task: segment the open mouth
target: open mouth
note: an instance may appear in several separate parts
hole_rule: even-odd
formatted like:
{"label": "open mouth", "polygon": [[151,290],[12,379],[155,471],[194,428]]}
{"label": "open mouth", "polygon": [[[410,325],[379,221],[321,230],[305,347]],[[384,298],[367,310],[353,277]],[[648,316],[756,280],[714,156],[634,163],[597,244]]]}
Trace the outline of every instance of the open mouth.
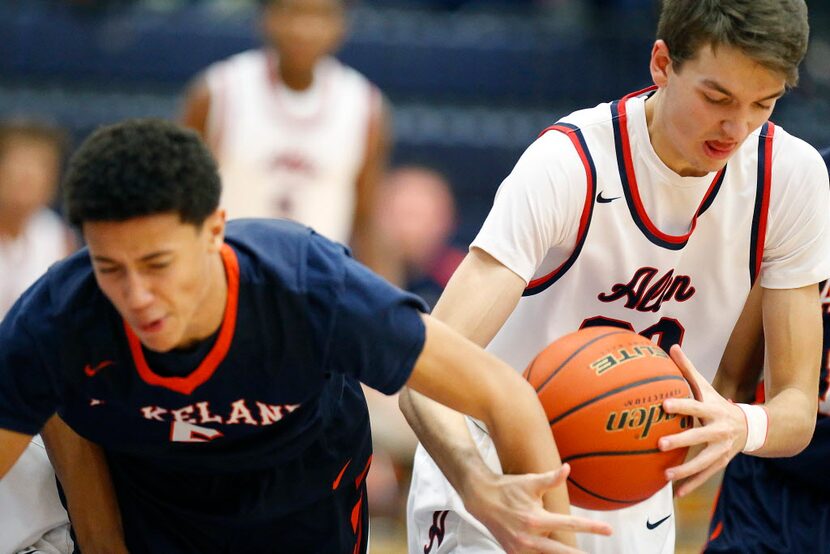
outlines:
{"label": "open mouth", "polygon": [[736,147],[736,144],[732,142],[710,141],[706,141],[704,144],[704,149],[709,157],[717,159],[723,159],[729,157],[734,151]]}

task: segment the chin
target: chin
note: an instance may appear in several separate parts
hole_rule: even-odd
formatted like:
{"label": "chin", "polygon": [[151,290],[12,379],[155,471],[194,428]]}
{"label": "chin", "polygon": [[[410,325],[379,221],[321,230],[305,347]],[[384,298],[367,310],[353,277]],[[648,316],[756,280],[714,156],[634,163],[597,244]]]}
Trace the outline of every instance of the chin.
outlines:
{"label": "chin", "polygon": [[177,343],[171,336],[161,337],[156,337],[140,337],[141,342],[146,348],[155,352],[162,353],[172,350],[176,347]]}

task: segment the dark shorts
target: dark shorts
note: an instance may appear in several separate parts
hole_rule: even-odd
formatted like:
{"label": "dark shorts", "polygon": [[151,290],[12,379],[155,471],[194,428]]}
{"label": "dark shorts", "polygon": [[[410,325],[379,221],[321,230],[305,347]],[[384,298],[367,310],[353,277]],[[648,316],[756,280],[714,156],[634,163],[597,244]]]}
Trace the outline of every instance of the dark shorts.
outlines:
{"label": "dark shorts", "polygon": [[351,483],[346,483],[328,496],[296,512],[269,523],[254,523],[233,528],[207,529],[194,525],[186,520],[168,521],[145,513],[140,519],[128,513],[123,515],[133,523],[125,531],[130,554],[233,554],[246,552],[257,553],[284,553],[311,554],[324,553],[362,554],[367,550],[369,525],[365,482],[356,487]]}
{"label": "dark shorts", "polygon": [[703,552],[708,553],[745,553],[757,554],[772,553],[813,554],[830,553],[830,498],[817,487],[811,487],[782,471],[772,460],[739,454],[727,467],[709,530],[710,539]]}

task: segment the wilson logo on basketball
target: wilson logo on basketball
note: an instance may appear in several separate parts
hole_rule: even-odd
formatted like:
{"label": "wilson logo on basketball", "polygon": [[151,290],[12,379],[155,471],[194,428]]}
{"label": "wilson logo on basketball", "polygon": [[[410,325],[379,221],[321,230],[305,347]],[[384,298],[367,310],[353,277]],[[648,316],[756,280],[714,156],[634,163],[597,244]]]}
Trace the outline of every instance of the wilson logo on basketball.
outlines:
{"label": "wilson logo on basketball", "polygon": [[691,278],[685,275],[674,275],[674,271],[670,270],[665,274],[655,281],[659,270],[651,267],[644,267],[637,270],[634,275],[628,283],[618,283],[612,286],[610,293],[600,293],[597,298],[603,302],[610,303],[625,297],[625,307],[643,312],[657,312],[663,302],[673,299],[680,302],[686,301],[694,295],[696,290],[691,284]]}
{"label": "wilson logo on basketball", "polygon": [[[606,424],[605,430],[612,433],[625,430],[642,429],[642,430],[637,438],[642,439],[647,438],[653,426],[677,418],[677,414],[669,414],[665,413],[662,407],[662,403],[656,403],[648,406],[610,412]],[[681,429],[685,429],[689,427],[690,422],[688,417],[683,417],[680,422]],[[682,396],[682,391],[678,390],[676,396]]]}
{"label": "wilson logo on basketball", "polygon": [[621,348],[602,357],[591,363],[590,367],[595,371],[598,376],[614,368],[631,361],[641,359],[645,357],[668,358],[668,356],[663,350],[656,346],[642,345]]}

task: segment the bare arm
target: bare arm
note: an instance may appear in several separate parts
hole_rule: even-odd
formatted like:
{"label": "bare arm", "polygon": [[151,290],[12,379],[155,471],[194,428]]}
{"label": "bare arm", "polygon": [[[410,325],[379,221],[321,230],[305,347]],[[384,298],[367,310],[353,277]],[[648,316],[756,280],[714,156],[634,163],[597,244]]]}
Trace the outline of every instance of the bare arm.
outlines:
{"label": "bare arm", "polygon": [[738,402],[751,402],[754,398],[756,386],[762,372],[764,363],[764,342],[762,316],[762,289],[758,283],[752,289],[728,342],[716,374],[711,385],[725,398]]}
{"label": "bare arm", "polygon": [[376,235],[373,231],[373,220],[378,185],[387,167],[390,144],[390,128],[391,124],[386,102],[378,91],[374,100],[368,127],[365,156],[356,183],[356,203],[353,224],[352,244],[357,258],[372,269],[378,271],[383,263]]}
{"label": "bare arm", "polygon": [[[554,530],[608,532],[608,528],[572,518],[536,511],[537,517],[552,524],[547,529],[533,528],[521,514],[530,513],[544,491],[536,487],[528,496],[518,480],[494,475],[480,457],[461,414],[426,398],[425,393],[450,406],[482,419],[488,426],[505,473],[539,473],[560,467],[560,462],[546,419],[533,389],[508,366],[482,351],[471,349],[472,343],[462,351],[447,347],[428,367],[440,384],[462,367],[470,374],[454,378],[450,386],[434,392],[414,379],[401,394],[400,406],[421,441],[465,502],[465,507],[489,529],[505,548],[510,537]],[[524,288],[524,281],[483,251],[473,250],[465,259],[450,281],[433,314],[474,343],[483,345],[489,342],[514,308]],[[569,510],[566,487],[558,486],[544,498],[546,507],[561,514],[567,514]],[[456,394],[470,402],[473,388],[480,385],[487,390],[477,391],[476,406],[466,405],[441,395]],[[573,542],[573,536],[560,531],[555,537],[564,542]],[[492,413],[475,412],[485,405],[491,406]],[[455,360],[443,358],[455,352],[464,354]],[[519,414],[529,423],[516,425]],[[515,496],[517,490],[527,495],[520,499]],[[562,521],[569,521],[567,526],[557,524]],[[553,520],[549,517],[567,518]]]}
{"label": "bare arm", "polygon": [[69,514],[79,543],[85,554],[118,554],[127,552],[123,537],[120,513],[106,460],[100,448],[77,434],[55,414],[47,423],[41,433],[50,459],[66,495]]}
{"label": "bare arm", "polygon": [[210,92],[204,77],[199,76],[193,82],[189,84],[184,97],[184,102],[180,119],[182,124],[194,130],[201,135],[203,139],[206,138],[207,125],[207,121],[211,103]]}
{"label": "bare arm", "polygon": [[[524,281],[483,251],[475,249],[468,254],[451,279],[433,311],[433,316],[442,321],[479,346],[487,345],[515,307],[524,288]],[[472,492],[483,474],[489,473],[474,444],[462,415],[405,388],[401,393],[400,406],[419,439],[453,486],[466,501],[466,491]]]}
{"label": "bare arm", "polygon": [[0,479],[2,479],[14,465],[27,447],[33,436],[0,428]]}
{"label": "bare arm", "polygon": [[821,306],[818,287],[811,285],[800,289],[763,290],[763,317],[766,351],[765,383],[767,400],[765,405],[769,418],[769,429],[765,446],[752,454],[767,457],[792,456],[804,449],[812,436],[816,419],[819,371],[821,362],[822,334]]}
{"label": "bare arm", "polygon": [[[817,406],[818,371],[820,366],[822,334],[820,305],[817,286],[813,284],[799,289],[762,289],[761,302],[766,351],[765,377],[767,401],[764,406],[769,422],[766,439],[763,446],[751,452],[752,456],[781,457],[796,455],[808,444],[814,428]],[[702,391],[699,400],[674,399],[663,402],[666,412],[687,414],[698,418],[705,425],[660,439],[659,446],[663,451],[684,446],[706,445],[697,456],[685,463],[667,471],[667,479],[689,479],[678,488],[678,495],[683,496],[698,486],[727,464],[747,443],[747,423],[742,410],[724,399],[695,369],[676,345],[670,353],[687,376]]]}

